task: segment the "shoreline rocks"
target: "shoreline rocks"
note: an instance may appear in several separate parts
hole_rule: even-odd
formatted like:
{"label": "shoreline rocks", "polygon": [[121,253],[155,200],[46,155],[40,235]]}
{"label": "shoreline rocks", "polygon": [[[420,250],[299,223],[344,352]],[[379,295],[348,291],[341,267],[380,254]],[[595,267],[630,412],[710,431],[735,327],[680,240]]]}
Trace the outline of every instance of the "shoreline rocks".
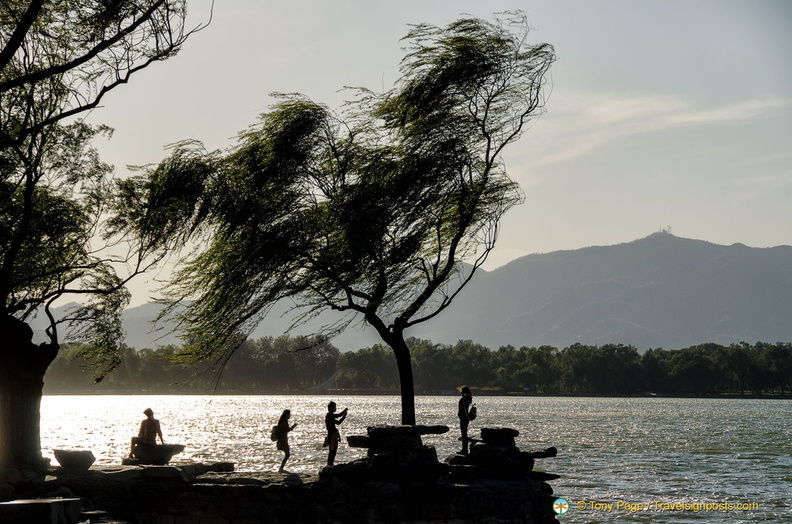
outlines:
{"label": "shoreline rocks", "polygon": [[95,462],[95,458],[93,454],[90,450],[66,450],[56,449],[54,452],[55,458],[61,467],[71,469],[89,469],[91,465]]}
{"label": "shoreline rocks", "polygon": [[553,490],[546,482],[559,476],[533,471],[534,459],[557,456],[555,448],[524,452],[515,447],[515,439],[520,433],[512,428],[485,428],[481,430],[482,439],[472,446],[470,455],[453,454],[443,463],[438,462],[435,447],[422,445],[421,436],[429,434],[441,434],[448,431],[447,426],[378,426],[368,428],[366,436],[347,437],[351,446],[368,448],[367,458],[323,470],[319,478],[328,483],[340,499],[346,501],[369,500],[365,506],[349,504],[355,512],[343,516],[349,518],[363,514],[366,518],[357,522],[478,522],[489,520],[501,523],[557,523],[552,509]]}
{"label": "shoreline rocks", "polygon": [[51,468],[44,481],[23,483],[16,486],[16,498],[78,498],[82,501],[83,523],[89,512],[103,511],[130,524],[179,524],[204,521],[219,524],[292,523],[345,523],[438,522],[459,524],[488,521],[502,523],[557,524],[552,508],[552,489],[547,481],[558,477],[533,471],[535,459],[555,456],[556,450],[521,451],[513,444],[518,432],[505,427],[483,432],[481,441],[474,444],[468,456],[453,454],[444,462],[438,461],[435,448],[422,444],[422,435],[446,433],[446,426],[377,426],[368,429],[366,436],[349,437],[350,445],[368,449],[365,458],[324,469],[318,474],[236,472],[230,463],[158,466],[93,467],[88,469]]}

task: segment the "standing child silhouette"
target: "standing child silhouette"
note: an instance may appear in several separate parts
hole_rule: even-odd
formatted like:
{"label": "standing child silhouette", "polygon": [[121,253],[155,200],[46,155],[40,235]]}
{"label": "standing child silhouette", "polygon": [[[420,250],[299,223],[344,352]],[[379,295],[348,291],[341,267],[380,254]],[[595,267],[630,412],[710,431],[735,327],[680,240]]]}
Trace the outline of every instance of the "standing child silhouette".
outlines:
{"label": "standing child silhouette", "polygon": [[347,415],[348,409],[346,408],[338,414],[335,413],[337,408],[336,403],[332,401],[328,405],[328,412],[325,417],[325,422],[327,434],[324,444],[325,447],[329,447],[328,459],[327,466],[333,466],[340,439],[340,432],[336,426],[340,425],[345,419]]}

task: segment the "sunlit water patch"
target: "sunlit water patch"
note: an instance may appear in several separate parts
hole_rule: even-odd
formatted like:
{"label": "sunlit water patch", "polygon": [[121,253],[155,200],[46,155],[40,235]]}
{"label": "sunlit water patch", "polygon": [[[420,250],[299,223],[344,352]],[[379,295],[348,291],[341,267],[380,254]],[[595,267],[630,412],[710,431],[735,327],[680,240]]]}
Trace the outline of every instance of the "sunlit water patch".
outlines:
{"label": "sunlit water patch", "polygon": [[[479,416],[471,425],[472,435],[481,427],[512,427],[520,430],[518,445],[522,448],[558,447],[558,458],[537,460],[536,468],[563,475],[551,483],[557,496],[570,500],[572,509],[559,520],[576,523],[607,522],[652,522],[695,523],[709,521],[742,523],[792,520],[792,436],[790,432],[792,401],[776,400],[565,398],[537,397],[476,397]],[[54,461],[52,449],[91,449],[100,464],[117,464],[128,453],[130,437],[136,435],[145,408],[150,406],[161,423],[166,442],[187,446],[174,462],[205,461],[231,461],[239,471],[276,470],[282,456],[268,436],[283,409],[291,409],[296,428],[290,435],[292,456],[286,468],[292,471],[316,472],[325,464],[327,452],[323,447],[325,406],[333,399],[341,409],[349,407],[349,416],[341,428],[342,435],[365,434],[367,425],[400,423],[400,399],[389,396],[216,396],[45,396],[42,402],[42,449]],[[435,446],[441,460],[458,449],[457,397],[417,397],[416,408],[418,423],[449,425],[450,433],[426,437],[424,442]],[[336,462],[361,458],[366,451],[342,445]],[[688,504],[688,509],[674,510],[674,504]],[[694,504],[710,504],[706,512]],[[716,509],[739,505],[748,509]]]}

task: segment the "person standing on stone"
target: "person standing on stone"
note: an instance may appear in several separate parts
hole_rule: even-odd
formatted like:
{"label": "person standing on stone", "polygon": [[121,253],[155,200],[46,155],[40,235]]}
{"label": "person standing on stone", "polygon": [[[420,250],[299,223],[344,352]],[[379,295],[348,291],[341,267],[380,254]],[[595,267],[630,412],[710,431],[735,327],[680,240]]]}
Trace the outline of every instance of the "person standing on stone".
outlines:
{"label": "person standing on stone", "polygon": [[325,417],[325,422],[327,433],[323,446],[329,448],[327,466],[333,466],[340,439],[340,432],[336,426],[341,424],[345,419],[347,415],[348,409],[346,408],[338,414],[335,413],[337,408],[336,403],[332,401],[328,405],[328,412]]}
{"label": "person standing on stone", "polygon": [[146,408],[143,413],[147,416],[141,423],[138,436],[131,439],[130,456],[128,457],[133,458],[134,448],[136,444],[145,444],[156,445],[156,438],[159,437],[161,443],[164,444],[160,423],[157,419],[154,418],[152,408]]}
{"label": "person standing on stone", "polygon": [[285,465],[290,456],[290,449],[288,439],[288,433],[293,430],[294,430],[297,424],[289,426],[290,410],[286,408],[283,412],[277,424],[277,438],[276,449],[280,450],[284,452],[284,457],[280,466],[279,471],[283,474]]}
{"label": "person standing on stone", "polygon": [[475,406],[472,406],[473,397],[471,391],[468,386],[463,386],[460,388],[461,396],[458,405],[458,417],[460,421],[460,425],[462,445],[462,449],[459,453],[466,455],[468,454],[468,430],[469,422],[476,417]]}

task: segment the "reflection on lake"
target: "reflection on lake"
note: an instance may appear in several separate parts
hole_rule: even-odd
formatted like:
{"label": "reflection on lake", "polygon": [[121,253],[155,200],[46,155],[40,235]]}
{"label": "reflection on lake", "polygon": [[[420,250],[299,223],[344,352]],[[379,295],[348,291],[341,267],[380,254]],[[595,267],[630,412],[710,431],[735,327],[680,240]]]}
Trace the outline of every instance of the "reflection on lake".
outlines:
{"label": "reflection on lake", "polygon": [[[512,427],[521,431],[516,443],[523,449],[557,446],[558,458],[537,460],[537,468],[563,475],[551,483],[557,496],[570,500],[573,509],[561,518],[565,522],[699,522],[703,519],[724,522],[777,521],[791,516],[792,470],[792,400],[524,397],[475,397],[479,416],[470,426],[474,436],[480,427]],[[173,461],[233,461],[238,471],[276,470],[282,457],[268,436],[283,409],[290,409],[297,428],[289,434],[292,453],[287,470],[317,472],[326,460],[323,419],[328,401],[336,400],[339,410],[349,407],[349,417],[340,428],[342,435],[364,434],[367,425],[400,423],[400,399],[390,396],[150,396],[45,396],[42,401],[42,453],[52,458],[52,449],[92,449],[98,464],[117,464],[128,453],[130,437],[136,435],[145,408],[150,406],[161,423],[166,443],[185,444],[186,450]],[[452,430],[444,435],[426,436],[424,442],[436,446],[441,460],[459,448],[456,414],[457,397],[430,396],[416,398],[418,424],[447,424]],[[744,510],[693,511],[693,503],[717,503],[724,507],[751,504]],[[366,450],[350,448],[343,442],[336,463],[363,457]],[[660,509],[630,512],[625,503],[651,505]],[[688,511],[668,510],[670,503],[689,503]],[[587,507],[577,511],[577,502]],[[609,514],[606,503],[614,504]]]}

